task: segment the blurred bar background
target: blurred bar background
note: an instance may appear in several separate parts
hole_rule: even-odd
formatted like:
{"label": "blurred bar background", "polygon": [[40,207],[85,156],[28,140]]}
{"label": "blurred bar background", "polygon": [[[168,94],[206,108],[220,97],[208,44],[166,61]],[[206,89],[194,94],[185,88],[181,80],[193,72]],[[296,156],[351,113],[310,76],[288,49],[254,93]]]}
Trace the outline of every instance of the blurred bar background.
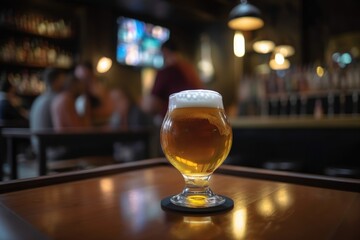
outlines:
{"label": "blurred bar background", "polygon": [[[233,126],[234,138],[232,151],[225,163],[229,164],[344,177],[359,178],[360,114],[360,20],[358,13],[360,2],[356,0],[331,1],[321,0],[257,0],[247,1],[260,10],[264,26],[255,30],[235,30],[228,27],[229,12],[241,1],[233,0],[74,0],[27,0],[3,0],[0,5],[0,76],[15,85],[19,107],[29,111],[35,98],[46,89],[41,73],[49,66],[71,71],[77,62],[89,61],[95,67],[99,65],[99,59],[106,58],[94,74],[107,89],[123,88],[136,104],[140,105],[145,95],[150,92],[157,72],[163,63],[161,58],[151,52],[169,37],[176,40],[182,53],[196,68],[205,87],[222,93],[226,111]],[[17,155],[20,166],[20,177],[36,176],[33,170],[36,157],[26,139],[17,149]],[[6,136],[1,137],[4,180],[9,178],[9,163],[6,159]],[[122,163],[114,155],[124,155],[118,142],[105,155],[113,156],[111,160],[99,164]],[[126,39],[136,39],[137,34],[142,36],[150,31],[140,32],[140,26],[151,30],[152,35],[142,38],[143,42],[135,41],[139,45],[135,52]],[[26,121],[21,123],[2,121],[1,128],[17,127],[29,127]],[[153,145],[149,155],[140,158],[162,156],[158,143]],[[154,124],[153,138],[157,141],[158,125]],[[235,44],[237,32],[242,42]],[[99,161],[95,162],[84,167],[98,166]],[[107,125],[100,120],[96,127]],[[125,161],[140,160],[131,157]]]}

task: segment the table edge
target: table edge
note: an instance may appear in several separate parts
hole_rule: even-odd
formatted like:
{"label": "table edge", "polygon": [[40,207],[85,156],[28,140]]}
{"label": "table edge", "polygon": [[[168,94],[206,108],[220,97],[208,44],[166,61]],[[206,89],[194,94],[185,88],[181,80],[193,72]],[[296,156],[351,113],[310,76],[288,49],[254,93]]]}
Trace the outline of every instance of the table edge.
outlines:
{"label": "table edge", "polygon": [[[76,171],[48,176],[43,176],[27,179],[22,179],[0,183],[0,194],[46,186],[51,185],[99,177],[147,168],[170,165],[166,158],[154,158],[144,160],[126,163],[109,165],[87,170]],[[334,177],[330,177],[318,175],[269,170],[246,167],[230,165],[223,165],[214,172],[217,174],[221,174],[247,178],[272,181],[294,184],[316,187],[355,192],[360,192],[360,179],[355,179]]]}
{"label": "table edge", "polygon": [[296,173],[295,172],[279,171],[263,169],[238,166],[230,165],[223,165],[215,172],[221,174],[237,176],[240,177],[256,179],[272,181],[301,185],[338,190],[356,192],[360,192],[360,179],[333,177],[312,174]]}
{"label": "table edge", "polygon": [[126,163],[108,165],[86,170],[74,171],[66,173],[62,173],[54,175],[41,176],[27,179],[22,179],[6,182],[0,183],[0,194],[29,189],[51,185],[69,182],[82,180],[90,178],[94,178],[108,175],[147,168],[164,165],[168,165],[168,162],[163,158],[157,158],[153,159],[149,159],[138,161]]}

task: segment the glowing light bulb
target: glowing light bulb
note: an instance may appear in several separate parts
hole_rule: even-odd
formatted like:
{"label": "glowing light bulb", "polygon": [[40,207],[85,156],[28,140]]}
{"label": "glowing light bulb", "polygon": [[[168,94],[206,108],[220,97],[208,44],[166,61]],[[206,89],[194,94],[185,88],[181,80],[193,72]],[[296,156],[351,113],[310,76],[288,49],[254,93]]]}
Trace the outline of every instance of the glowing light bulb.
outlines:
{"label": "glowing light bulb", "polygon": [[110,58],[102,57],[98,62],[97,67],[98,68],[96,68],[99,73],[104,73],[106,72],[111,68],[112,64],[112,60]]}
{"label": "glowing light bulb", "polygon": [[281,65],[285,62],[285,58],[284,57],[281,53],[277,53],[275,54],[275,58],[274,58],[276,63],[280,65]]}
{"label": "glowing light bulb", "polygon": [[235,56],[239,57],[243,57],[245,54],[245,41],[244,36],[241,32],[237,31],[234,36],[234,52]]}

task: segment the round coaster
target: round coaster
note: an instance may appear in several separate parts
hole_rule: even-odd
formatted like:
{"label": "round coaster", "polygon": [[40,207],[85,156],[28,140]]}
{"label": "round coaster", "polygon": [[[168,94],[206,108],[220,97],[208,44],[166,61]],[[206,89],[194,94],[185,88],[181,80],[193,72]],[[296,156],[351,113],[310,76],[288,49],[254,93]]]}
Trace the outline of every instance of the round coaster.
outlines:
{"label": "round coaster", "polygon": [[225,198],[225,202],[221,205],[213,207],[203,208],[191,208],[179,206],[176,205],[171,202],[170,199],[172,196],[167,197],[162,200],[161,201],[161,206],[163,210],[167,210],[180,212],[196,214],[206,214],[211,213],[222,212],[231,210],[234,206],[234,204],[233,200],[225,196],[219,195],[220,196],[224,198]]}

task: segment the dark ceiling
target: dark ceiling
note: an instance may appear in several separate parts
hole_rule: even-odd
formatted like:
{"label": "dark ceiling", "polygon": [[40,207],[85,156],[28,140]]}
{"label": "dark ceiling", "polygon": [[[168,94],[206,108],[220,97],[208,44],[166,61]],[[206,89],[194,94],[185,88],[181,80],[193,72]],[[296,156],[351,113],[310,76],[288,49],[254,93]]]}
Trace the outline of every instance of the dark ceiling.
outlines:
{"label": "dark ceiling", "polygon": [[[154,19],[160,22],[167,22],[184,26],[194,26],[202,24],[209,24],[220,21],[226,21],[229,11],[241,1],[237,0],[71,0],[61,0],[69,2],[96,6],[97,7],[105,6],[113,8],[131,15]],[[360,0],[343,0],[339,1],[335,0],[248,0],[248,2],[258,7],[262,12],[267,24],[276,24],[282,14],[290,21],[292,16],[303,16],[303,24],[308,25],[317,23],[327,25],[333,30],[338,32],[346,29],[351,31],[360,30],[360,19],[357,12],[360,8]]]}

